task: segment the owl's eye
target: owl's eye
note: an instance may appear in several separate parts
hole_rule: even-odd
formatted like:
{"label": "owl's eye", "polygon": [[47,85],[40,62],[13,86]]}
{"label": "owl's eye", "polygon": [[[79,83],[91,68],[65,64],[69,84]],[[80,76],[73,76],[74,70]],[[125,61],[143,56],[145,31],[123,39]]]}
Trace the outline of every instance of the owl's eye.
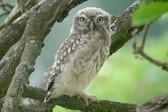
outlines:
{"label": "owl's eye", "polygon": [[97,20],[98,22],[102,22],[104,19],[103,17],[98,17]]}
{"label": "owl's eye", "polygon": [[86,22],[86,18],[82,17],[80,17],[80,21],[82,22]]}

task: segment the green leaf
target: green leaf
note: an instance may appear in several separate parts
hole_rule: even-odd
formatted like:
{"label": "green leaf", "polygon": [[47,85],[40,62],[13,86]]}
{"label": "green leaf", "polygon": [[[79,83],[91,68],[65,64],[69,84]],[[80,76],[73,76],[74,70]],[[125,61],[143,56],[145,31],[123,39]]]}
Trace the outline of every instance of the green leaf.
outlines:
{"label": "green leaf", "polygon": [[152,3],[143,5],[138,8],[133,15],[133,21],[132,25],[134,26],[138,26],[150,23],[152,22],[163,15],[168,12],[168,2],[154,2]]}

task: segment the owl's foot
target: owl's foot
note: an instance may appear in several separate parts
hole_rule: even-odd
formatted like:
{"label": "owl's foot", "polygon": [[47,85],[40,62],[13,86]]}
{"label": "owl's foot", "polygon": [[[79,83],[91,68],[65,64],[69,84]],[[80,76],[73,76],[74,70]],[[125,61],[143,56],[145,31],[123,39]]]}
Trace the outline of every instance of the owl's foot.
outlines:
{"label": "owl's foot", "polygon": [[94,102],[100,102],[97,98],[96,96],[92,96],[87,94],[83,92],[79,92],[81,93],[76,93],[76,94],[78,97],[83,99],[87,107],[89,106],[89,100],[93,101]]}

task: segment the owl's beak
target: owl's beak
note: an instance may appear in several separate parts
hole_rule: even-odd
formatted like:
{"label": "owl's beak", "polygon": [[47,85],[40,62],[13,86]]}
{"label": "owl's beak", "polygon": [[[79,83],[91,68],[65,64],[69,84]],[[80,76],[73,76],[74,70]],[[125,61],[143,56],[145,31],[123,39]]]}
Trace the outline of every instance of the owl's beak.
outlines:
{"label": "owl's beak", "polygon": [[95,27],[94,23],[91,21],[89,25],[90,30],[93,30]]}

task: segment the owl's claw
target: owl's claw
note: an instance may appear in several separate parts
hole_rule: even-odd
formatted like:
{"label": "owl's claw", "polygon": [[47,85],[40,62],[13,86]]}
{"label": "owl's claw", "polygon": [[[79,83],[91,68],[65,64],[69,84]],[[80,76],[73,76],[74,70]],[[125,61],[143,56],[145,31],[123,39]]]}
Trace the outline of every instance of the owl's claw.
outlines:
{"label": "owl's claw", "polygon": [[85,93],[77,93],[78,98],[82,98],[84,101],[87,107],[89,106],[89,100],[93,101],[94,102],[100,102],[97,98],[96,96],[92,96]]}

